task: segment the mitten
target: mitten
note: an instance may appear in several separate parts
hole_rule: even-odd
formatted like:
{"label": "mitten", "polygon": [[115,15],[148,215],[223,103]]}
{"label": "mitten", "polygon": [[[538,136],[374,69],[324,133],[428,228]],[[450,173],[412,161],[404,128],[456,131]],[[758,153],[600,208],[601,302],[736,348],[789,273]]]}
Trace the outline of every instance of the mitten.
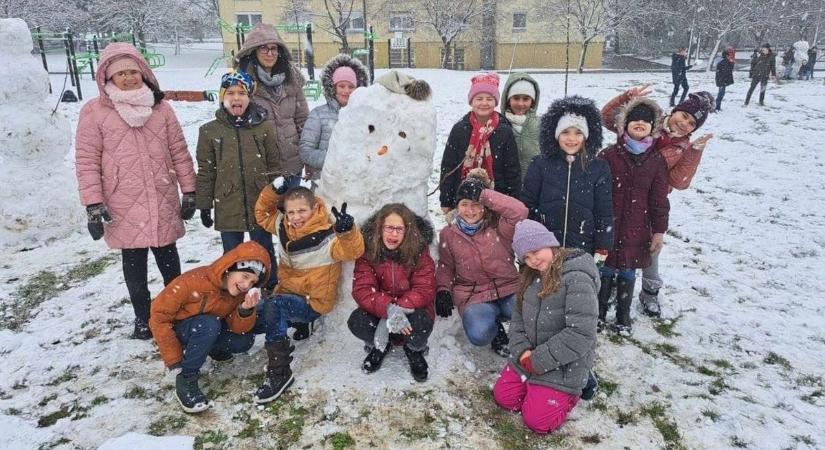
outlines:
{"label": "mitten", "polygon": [[272,185],[273,189],[277,195],[281,195],[285,194],[288,189],[288,184],[283,176],[279,176],[273,180]]}
{"label": "mitten", "polygon": [[600,269],[603,267],[608,256],[608,251],[605,249],[596,249],[594,256],[594,260],[596,264],[596,266]]}
{"label": "mitten", "polygon": [[387,322],[386,326],[391,333],[399,334],[404,329],[411,326],[406,314],[415,311],[405,308],[403,308],[395,304],[390,304],[387,309]]}
{"label": "mitten", "polygon": [[104,236],[104,223],[112,222],[112,219],[104,205],[100,203],[87,206],[87,228],[93,240],[98,240]]}
{"label": "mitten", "polygon": [[347,205],[345,201],[341,207],[340,213],[334,206],[331,209],[332,214],[335,216],[336,220],[334,227],[336,233],[344,233],[349,231],[353,228],[354,224],[354,217],[346,213]]}
{"label": "mitten", "polygon": [[181,211],[180,215],[183,220],[188,220],[192,218],[196,210],[195,203],[195,194],[193,191],[188,193],[184,193],[182,197],[181,207]]}
{"label": "mitten", "polygon": [[437,292],[436,297],[436,311],[439,316],[444,318],[452,316],[452,311],[454,307],[452,297],[450,292],[442,290]]}
{"label": "mitten", "polygon": [[211,209],[201,209],[200,212],[200,216],[202,224],[207,228],[209,228],[213,226],[214,222],[211,215]]}

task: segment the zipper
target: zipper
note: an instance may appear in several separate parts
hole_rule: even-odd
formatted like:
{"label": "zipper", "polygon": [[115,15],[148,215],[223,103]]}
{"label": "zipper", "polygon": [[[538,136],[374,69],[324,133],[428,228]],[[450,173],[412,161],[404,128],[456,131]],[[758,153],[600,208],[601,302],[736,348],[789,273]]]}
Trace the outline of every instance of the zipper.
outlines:
{"label": "zipper", "polygon": [[221,161],[223,158],[223,154],[222,156],[223,150],[223,140],[222,136],[219,140],[218,149],[218,161]]}
{"label": "zipper", "polygon": [[565,201],[564,227],[563,231],[563,235],[562,248],[566,247],[566,241],[568,225],[569,202],[570,196],[570,185],[572,170],[572,163],[574,162],[568,159],[568,168],[567,183]]}
{"label": "zipper", "polygon": [[241,143],[240,129],[235,127],[238,153],[239,164],[241,183],[241,189],[243,200],[245,227],[249,229],[249,212],[247,195],[243,161]]}

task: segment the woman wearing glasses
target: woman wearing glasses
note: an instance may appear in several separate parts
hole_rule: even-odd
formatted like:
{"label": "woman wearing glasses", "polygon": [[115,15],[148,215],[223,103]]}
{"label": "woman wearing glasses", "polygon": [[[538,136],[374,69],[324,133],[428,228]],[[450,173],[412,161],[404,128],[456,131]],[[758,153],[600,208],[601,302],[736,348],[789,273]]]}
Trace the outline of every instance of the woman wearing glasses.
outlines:
{"label": "woman wearing glasses", "polygon": [[308,114],[308,107],[303,91],[304,79],[298,68],[291,62],[290,52],[286,44],[272,25],[259,23],[248,34],[243,46],[236,56],[236,69],[240,69],[251,75],[257,85],[251,100],[266,109],[267,119],[275,125],[280,156],[280,166],[285,176],[289,189],[299,185],[303,167],[298,150],[299,138]]}
{"label": "woman wearing glasses", "polygon": [[428,378],[428,366],[423,354],[427,349],[427,340],[433,328],[435,314],[433,305],[435,296],[435,264],[429,253],[428,247],[434,238],[434,230],[429,220],[415,215],[405,204],[393,203],[384,206],[364,223],[362,228],[365,244],[365,253],[355,263],[352,294],[359,307],[351,315],[348,321],[349,328],[354,335],[365,342],[365,349],[368,354],[362,365],[364,373],[371,373],[378,370],[392,343],[402,345],[408,360],[413,378],[421,383]]}

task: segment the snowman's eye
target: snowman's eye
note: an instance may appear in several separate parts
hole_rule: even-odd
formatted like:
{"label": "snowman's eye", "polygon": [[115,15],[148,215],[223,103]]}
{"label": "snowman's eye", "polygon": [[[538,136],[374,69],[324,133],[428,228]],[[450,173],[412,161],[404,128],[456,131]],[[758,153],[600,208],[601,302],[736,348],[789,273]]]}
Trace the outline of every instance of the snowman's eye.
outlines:
{"label": "snowman's eye", "polygon": [[368,125],[368,129],[370,133],[373,133],[375,131],[375,127],[372,125]]}
{"label": "snowman's eye", "polygon": [[403,131],[401,131],[398,133],[401,138],[406,138],[407,136],[407,134]]}

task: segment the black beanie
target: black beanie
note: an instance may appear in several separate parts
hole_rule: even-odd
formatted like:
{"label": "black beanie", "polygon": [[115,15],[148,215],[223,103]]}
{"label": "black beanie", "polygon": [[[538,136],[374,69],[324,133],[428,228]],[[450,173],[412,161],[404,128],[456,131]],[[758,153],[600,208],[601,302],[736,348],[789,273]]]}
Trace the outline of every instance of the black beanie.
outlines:
{"label": "black beanie", "polygon": [[477,178],[472,177],[468,177],[460,184],[456,192],[456,200],[455,198],[456,206],[462,199],[468,199],[474,201],[478,201],[482,191],[486,188],[483,182]]}
{"label": "black beanie", "polygon": [[644,121],[650,123],[652,127],[655,127],[655,114],[653,110],[648,106],[644,104],[638,104],[627,114],[625,122],[625,129],[632,121]]}

